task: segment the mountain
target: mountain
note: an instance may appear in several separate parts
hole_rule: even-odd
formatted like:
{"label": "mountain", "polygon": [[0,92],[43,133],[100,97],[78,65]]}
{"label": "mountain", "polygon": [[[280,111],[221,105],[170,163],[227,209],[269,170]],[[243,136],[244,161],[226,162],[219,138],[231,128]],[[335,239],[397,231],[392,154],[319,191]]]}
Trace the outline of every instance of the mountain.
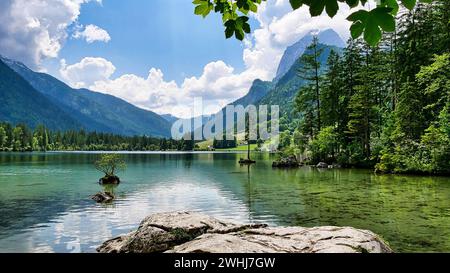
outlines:
{"label": "mountain", "polygon": [[160,116],[163,118],[171,124],[172,124],[178,120],[179,118],[170,114],[164,114]]}
{"label": "mountain", "polygon": [[24,79],[4,63],[0,59],[0,121],[5,121],[13,124],[24,123],[33,128],[40,124],[45,124],[49,129],[56,130],[79,129],[83,126],[74,119],[64,110],[36,90]]}
{"label": "mountain", "polygon": [[22,63],[4,58],[1,59],[12,69],[20,75],[38,91],[54,104],[58,105],[62,109],[68,113],[70,117],[88,131],[95,131],[119,134],[124,135],[145,135],[169,137],[171,124],[166,120],[155,113],[137,107],[123,100],[113,96],[84,89],[74,89],[55,78],[47,74],[35,72],[31,70]]}
{"label": "mountain", "polygon": [[[248,93],[243,97],[229,104],[232,105],[242,105],[245,107],[252,103],[257,106],[262,105],[278,105],[280,108],[280,117],[284,117],[288,119],[294,118],[293,111],[295,97],[300,89],[308,83],[308,82],[298,76],[298,71],[303,65],[301,62],[300,57],[304,54],[312,54],[306,49],[293,64],[284,75],[277,80],[275,79],[271,82],[266,82],[259,80],[255,80]],[[342,48],[319,43],[318,47],[323,50],[319,60],[321,64],[321,69],[320,74],[324,73],[327,68],[327,60],[332,50],[338,53],[342,53]],[[223,124],[223,128],[226,128],[226,108],[224,108],[215,115],[211,115],[210,121],[221,112],[224,116]],[[235,114],[234,118],[236,123],[237,116]],[[195,130],[199,130],[203,128],[198,128]]]}
{"label": "mountain", "polygon": [[[306,49],[311,43],[315,34],[311,31],[297,42],[286,49],[283,55],[279,65],[275,79],[275,82],[285,75],[298,59],[304,53]],[[345,48],[345,43],[335,31],[331,29],[327,29],[318,33],[317,36],[321,44],[333,46],[341,48]]]}
{"label": "mountain", "polygon": [[261,100],[270,91],[272,87],[272,83],[264,81],[258,79],[253,82],[253,83],[248,93],[243,97],[230,104],[233,105],[242,105],[245,107],[252,104],[257,104],[257,102]]}
{"label": "mountain", "polygon": [[[293,104],[296,95],[301,87],[305,86],[308,82],[298,76],[298,70],[303,66],[299,57],[290,68],[278,81],[274,83],[274,87],[270,91],[268,94],[259,101],[259,105],[280,105],[280,114],[290,117],[293,108]],[[323,49],[323,53],[321,55],[319,60],[321,64],[321,74],[326,70],[327,60],[331,51],[334,51],[339,53],[343,50],[339,47],[319,44],[319,48]],[[307,50],[302,54],[311,54]]]}

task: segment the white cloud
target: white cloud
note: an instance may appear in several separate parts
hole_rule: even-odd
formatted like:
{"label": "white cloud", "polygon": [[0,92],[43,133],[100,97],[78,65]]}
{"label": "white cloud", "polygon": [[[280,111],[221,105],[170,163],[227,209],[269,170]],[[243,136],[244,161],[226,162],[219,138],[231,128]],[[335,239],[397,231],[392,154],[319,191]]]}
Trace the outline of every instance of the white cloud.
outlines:
{"label": "white cloud", "polygon": [[151,68],[146,78],[131,74],[122,75],[116,78],[111,77],[115,71],[115,66],[107,60],[102,58],[87,57],[74,64],[68,65],[65,60],[61,60],[60,76],[70,85],[75,88],[87,88],[96,91],[110,94],[121,98],[140,107],[163,113],[169,112],[178,116],[187,117],[191,115],[191,106],[195,97],[202,97],[205,105],[211,113],[215,112],[232,100],[243,95],[248,91],[248,87],[258,75],[233,74],[234,69],[221,61],[213,62],[206,65],[201,76],[197,77],[186,78],[180,86],[174,81],[166,81],[161,69]]}
{"label": "white cloud", "polygon": [[349,30],[350,24],[345,18],[351,13],[347,6],[341,4],[337,15],[333,18],[329,18],[326,14],[316,17],[311,17],[306,6],[293,11],[288,0],[269,0],[261,5],[258,13],[254,16],[261,26],[254,31],[250,37],[247,37],[246,46],[243,53],[243,58],[247,68],[252,70],[264,68],[260,79],[267,80],[271,80],[275,75],[280,60],[286,48],[300,39],[306,34],[312,30],[323,30],[331,28],[338,32],[343,39],[349,38]]}
{"label": "white cloud", "polygon": [[57,57],[67,37],[67,30],[77,19],[80,13],[80,6],[84,3],[92,1],[101,3],[101,0],[0,0],[0,52],[8,57],[19,60],[32,67],[37,68],[43,58],[53,58]]}
{"label": "white cloud", "polygon": [[192,114],[190,108],[195,97],[202,97],[205,105],[210,110],[204,114],[212,114],[227,104],[246,94],[255,79],[272,80],[275,76],[279,61],[286,47],[294,43],[311,30],[323,30],[331,27],[345,39],[349,36],[348,29],[350,24],[345,19],[351,11],[342,4],[338,14],[331,20],[327,15],[311,18],[306,6],[293,12],[288,0],[270,0],[262,5],[259,12],[255,17],[260,26],[244,41],[243,60],[246,68],[240,73],[236,73],[234,68],[219,60],[205,65],[202,75],[184,79],[183,83],[179,85],[173,81],[165,81],[162,70],[155,68],[151,68],[147,77],[141,77],[131,74],[122,75],[116,78],[111,77],[114,72],[114,65],[105,59],[95,58],[84,58],[80,63],[67,66],[64,62],[61,71],[61,76],[74,87],[85,87],[100,92],[111,94],[143,108],[149,109],[161,113],[170,113],[182,117],[188,117]]}
{"label": "white cloud", "polygon": [[116,67],[110,62],[103,58],[86,57],[78,63],[71,65],[67,65],[65,59],[61,60],[61,65],[60,72],[61,76],[67,83],[76,88],[85,88],[94,85],[98,82],[107,81],[115,71]]}
{"label": "white cloud", "polygon": [[132,74],[126,74],[114,79],[110,79],[103,81],[98,81],[88,88],[96,91],[108,93],[124,99],[143,108],[150,109],[159,112],[162,108],[175,106],[180,98],[179,88],[174,81],[167,82],[164,80],[162,71],[158,69],[152,68],[149,72],[146,78],[137,76]]}
{"label": "white cloud", "polygon": [[83,31],[76,31],[73,36],[74,38],[79,39],[85,39],[87,43],[92,43],[97,41],[102,42],[108,42],[112,39],[111,38],[108,32],[105,30],[95,25],[89,24],[91,25],[87,25]]}

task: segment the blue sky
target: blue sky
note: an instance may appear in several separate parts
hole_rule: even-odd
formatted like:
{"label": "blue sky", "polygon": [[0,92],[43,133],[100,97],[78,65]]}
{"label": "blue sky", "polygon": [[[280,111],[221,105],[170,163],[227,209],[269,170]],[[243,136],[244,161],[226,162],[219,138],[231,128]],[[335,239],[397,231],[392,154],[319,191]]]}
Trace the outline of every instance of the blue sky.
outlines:
{"label": "blue sky", "polygon": [[82,25],[94,24],[108,31],[112,39],[108,44],[100,43],[88,44],[81,40],[73,39],[68,39],[59,55],[70,63],[74,63],[86,56],[96,56],[105,58],[111,61],[117,68],[115,75],[130,73],[142,76],[146,76],[150,67],[156,67],[162,70],[167,79],[174,79],[180,84],[185,77],[201,74],[204,66],[212,60],[222,60],[239,71],[243,69],[242,53],[243,45],[234,39],[224,39],[223,30],[219,17],[214,14],[204,19],[193,14],[193,4],[188,0],[154,0],[150,1],[134,0],[121,1],[115,0],[106,0],[100,5],[94,2],[88,3],[82,6],[79,21]]}
{"label": "blue sky", "polygon": [[343,7],[332,20],[327,15],[311,18],[306,7],[293,11],[288,0],[267,0],[251,18],[252,33],[242,42],[232,39],[225,39],[221,18],[213,13],[205,19],[193,14],[194,6],[190,0],[36,0],[8,0],[0,2],[0,54],[25,63],[30,68],[51,74],[75,88],[85,88],[119,97],[137,106],[163,114],[170,113],[177,116],[187,117],[192,115],[192,102],[199,97],[204,101],[204,114],[210,114],[247,93],[254,79],[272,80],[284,50],[312,30],[335,29],[344,39],[348,38],[349,21],[344,20],[350,12]]}

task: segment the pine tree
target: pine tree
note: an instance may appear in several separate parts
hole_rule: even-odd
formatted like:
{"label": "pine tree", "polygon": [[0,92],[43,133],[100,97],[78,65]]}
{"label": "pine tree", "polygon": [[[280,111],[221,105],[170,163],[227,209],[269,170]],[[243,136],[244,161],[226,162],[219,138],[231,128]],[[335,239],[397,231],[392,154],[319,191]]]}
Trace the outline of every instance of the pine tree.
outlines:
{"label": "pine tree", "polygon": [[324,126],[335,126],[339,127],[340,119],[340,97],[342,89],[343,83],[341,76],[341,62],[339,54],[332,50],[328,58],[327,63],[327,71],[322,90],[321,99],[322,110],[321,108],[323,122]]}
{"label": "pine tree", "polygon": [[321,65],[320,58],[324,50],[319,43],[318,37],[314,36],[311,44],[307,47],[305,55],[304,53],[300,60],[302,67],[298,71],[299,75],[301,78],[310,82],[311,88],[309,91],[314,90],[314,94],[313,99],[315,106],[315,110],[317,117],[317,127],[319,132],[321,129],[320,97],[321,81]]}
{"label": "pine tree", "polygon": [[317,124],[317,117],[315,114],[316,109],[315,106],[315,94],[313,86],[309,85],[300,89],[295,99],[295,107],[296,111],[300,113],[301,117],[300,127],[300,131],[306,136],[313,139],[318,131]]}

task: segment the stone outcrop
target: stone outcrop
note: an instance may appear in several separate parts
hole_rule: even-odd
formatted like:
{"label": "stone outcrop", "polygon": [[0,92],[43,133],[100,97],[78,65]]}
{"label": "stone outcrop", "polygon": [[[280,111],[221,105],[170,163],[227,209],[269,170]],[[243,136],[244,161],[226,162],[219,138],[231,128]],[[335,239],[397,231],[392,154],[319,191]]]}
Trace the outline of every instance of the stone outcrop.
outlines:
{"label": "stone outcrop", "polygon": [[269,227],[263,224],[255,225],[241,225],[222,221],[202,214],[189,212],[157,213],[144,219],[137,230],[128,234],[104,242],[96,251],[103,253],[153,253],[157,252],[180,253],[312,253],[336,252],[357,253],[388,253],[392,251],[386,243],[378,236],[370,231],[357,229],[349,227],[316,227],[312,228],[294,227]]}

